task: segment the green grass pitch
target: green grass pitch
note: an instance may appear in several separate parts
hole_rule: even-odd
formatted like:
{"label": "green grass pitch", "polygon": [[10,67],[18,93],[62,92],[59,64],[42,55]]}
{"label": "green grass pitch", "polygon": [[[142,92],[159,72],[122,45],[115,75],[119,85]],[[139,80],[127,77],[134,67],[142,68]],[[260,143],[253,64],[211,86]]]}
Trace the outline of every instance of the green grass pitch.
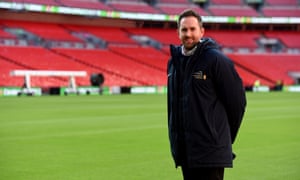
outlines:
{"label": "green grass pitch", "polygon": [[[125,180],[182,180],[180,169],[175,169],[169,150],[167,128],[166,95],[105,95],[101,96],[80,96],[0,97],[0,179],[7,180]],[[234,147],[237,158],[234,162],[234,168],[225,170],[225,180],[296,180],[300,178],[300,93],[274,93],[247,93],[248,104],[244,120]]]}

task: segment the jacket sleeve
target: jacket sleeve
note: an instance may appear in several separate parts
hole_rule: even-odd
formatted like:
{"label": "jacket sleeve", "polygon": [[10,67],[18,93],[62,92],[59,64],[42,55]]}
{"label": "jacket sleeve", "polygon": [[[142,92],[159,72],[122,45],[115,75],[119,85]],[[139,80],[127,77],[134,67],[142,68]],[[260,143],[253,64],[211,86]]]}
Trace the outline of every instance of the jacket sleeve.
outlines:
{"label": "jacket sleeve", "polygon": [[246,106],[246,99],[245,92],[242,81],[234,67],[233,62],[227,57],[221,53],[217,53],[214,69],[215,74],[216,90],[218,95],[226,110],[228,118],[231,133],[231,137],[232,143],[234,143],[240,126],[243,118]]}

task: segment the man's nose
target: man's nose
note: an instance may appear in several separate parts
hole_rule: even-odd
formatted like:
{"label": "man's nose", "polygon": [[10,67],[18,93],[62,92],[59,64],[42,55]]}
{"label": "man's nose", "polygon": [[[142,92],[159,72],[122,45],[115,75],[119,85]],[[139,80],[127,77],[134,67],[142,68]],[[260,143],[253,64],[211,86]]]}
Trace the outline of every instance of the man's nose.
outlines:
{"label": "man's nose", "polygon": [[186,31],[186,36],[190,37],[191,35],[191,31],[189,30]]}

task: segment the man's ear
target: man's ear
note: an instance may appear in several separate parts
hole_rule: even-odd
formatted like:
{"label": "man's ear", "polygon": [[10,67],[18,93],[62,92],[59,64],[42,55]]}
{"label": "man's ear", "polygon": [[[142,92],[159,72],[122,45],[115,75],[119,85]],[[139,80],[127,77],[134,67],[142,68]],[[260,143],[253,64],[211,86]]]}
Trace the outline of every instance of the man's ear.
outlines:
{"label": "man's ear", "polygon": [[200,30],[202,34],[202,36],[203,36],[205,32],[205,28],[203,27],[201,27]]}

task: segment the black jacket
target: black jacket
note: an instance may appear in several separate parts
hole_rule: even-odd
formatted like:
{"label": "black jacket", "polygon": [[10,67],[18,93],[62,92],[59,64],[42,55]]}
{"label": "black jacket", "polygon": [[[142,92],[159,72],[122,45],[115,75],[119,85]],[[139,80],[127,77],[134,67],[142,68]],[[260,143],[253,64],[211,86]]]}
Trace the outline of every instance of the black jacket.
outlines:
{"label": "black jacket", "polygon": [[241,79],[237,73],[231,60],[219,51],[217,44],[211,39],[206,38],[199,42],[195,53],[189,57],[184,68],[181,63],[183,57],[180,46],[170,46],[171,54],[171,58],[168,63],[168,119],[169,137],[172,155],[174,159],[176,167],[185,164],[190,167],[232,167],[232,144],[235,139],[242,120],[246,104],[245,94]]}

